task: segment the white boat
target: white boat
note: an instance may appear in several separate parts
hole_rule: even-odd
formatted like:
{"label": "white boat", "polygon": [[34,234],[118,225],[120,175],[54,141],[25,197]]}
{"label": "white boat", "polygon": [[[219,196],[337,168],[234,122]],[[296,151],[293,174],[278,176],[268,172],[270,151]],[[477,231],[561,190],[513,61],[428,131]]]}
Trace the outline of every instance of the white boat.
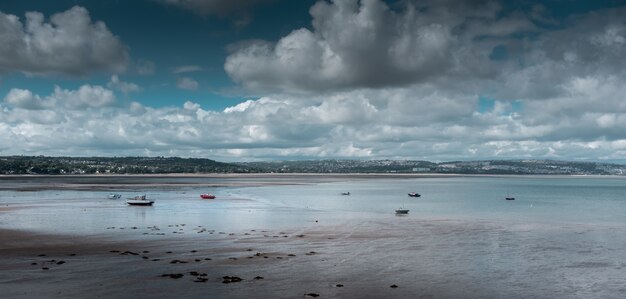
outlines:
{"label": "white boat", "polygon": [[126,203],[130,205],[149,206],[150,206],[155,202],[147,199],[145,194],[143,195],[138,195],[127,199]]}
{"label": "white boat", "polygon": [[108,199],[119,199],[121,198],[121,194],[114,194],[112,193],[108,195]]}

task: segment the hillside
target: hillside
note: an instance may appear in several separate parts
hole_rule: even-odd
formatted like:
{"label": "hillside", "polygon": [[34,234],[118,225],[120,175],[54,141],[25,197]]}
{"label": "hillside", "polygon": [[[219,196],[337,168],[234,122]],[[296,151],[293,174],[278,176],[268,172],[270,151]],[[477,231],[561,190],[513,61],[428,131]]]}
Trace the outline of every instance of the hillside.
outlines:
{"label": "hillside", "polygon": [[208,159],[195,158],[161,157],[56,157],[34,156],[6,156],[0,158],[0,174],[154,174],[177,173],[234,173],[249,172],[249,167],[219,162]]}

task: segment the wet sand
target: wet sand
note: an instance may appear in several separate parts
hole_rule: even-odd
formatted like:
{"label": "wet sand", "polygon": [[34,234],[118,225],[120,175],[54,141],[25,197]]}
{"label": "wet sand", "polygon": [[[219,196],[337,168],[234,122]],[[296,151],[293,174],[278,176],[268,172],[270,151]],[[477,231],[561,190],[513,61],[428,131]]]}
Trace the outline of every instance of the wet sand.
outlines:
{"label": "wet sand", "polygon": [[[422,220],[399,216],[397,221],[361,221],[339,226],[328,226],[319,222],[306,228],[283,231],[250,230],[216,232],[208,228],[173,224],[157,230],[153,227],[114,229],[120,232],[135,234],[137,241],[120,241],[113,238],[46,235],[15,231],[0,230],[0,281],[5,298],[64,298],[69,297],[142,298],[300,298],[317,295],[327,298],[526,298],[532,297],[589,298],[602,294],[610,294],[609,299],[625,296],[623,266],[611,258],[611,252],[624,251],[620,246],[599,248],[593,243],[573,248],[563,239],[555,238],[529,255],[519,249],[530,244],[539,244],[545,233],[567,231],[572,235],[605,233],[606,228],[572,227],[546,227],[527,225],[508,226],[503,224],[430,219]],[[581,252],[573,260],[560,257],[563,250]],[[141,240],[143,235],[164,232],[161,237]],[[502,260],[513,260],[517,267],[511,267]],[[467,244],[473,244],[472,250],[466,251]],[[620,232],[616,231],[614,237],[618,239]]]}
{"label": "wet sand", "polygon": [[[50,235],[0,229],[0,243],[4,244],[0,252],[0,283],[6,298],[56,298],[60,297],[151,298],[159,297],[212,298],[272,298],[329,297],[414,297],[414,286],[409,286],[405,278],[385,274],[389,269],[362,272],[362,267],[354,265],[369,261],[367,257],[356,253],[360,244],[396,239],[401,236],[377,235],[355,231],[338,231],[336,227],[282,232],[259,230],[240,232],[220,232],[198,227],[187,227],[183,224],[174,224],[156,232],[167,231],[162,238],[140,241],[117,241],[111,238]],[[155,233],[154,227],[134,229],[138,240],[146,233]],[[172,231],[187,235],[173,236]]]}

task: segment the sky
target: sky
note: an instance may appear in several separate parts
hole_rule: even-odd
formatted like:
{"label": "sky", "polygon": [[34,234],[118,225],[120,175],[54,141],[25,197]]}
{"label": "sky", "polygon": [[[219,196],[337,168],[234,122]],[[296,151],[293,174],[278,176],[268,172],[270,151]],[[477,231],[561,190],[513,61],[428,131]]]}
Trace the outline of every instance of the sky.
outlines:
{"label": "sky", "polygon": [[36,0],[0,1],[0,155],[97,156],[171,156],[208,158],[223,161],[327,159],[404,159],[437,161],[499,159],[547,159],[626,162],[626,1],[546,0],[542,1],[364,0],[140,0],[126,1]]}

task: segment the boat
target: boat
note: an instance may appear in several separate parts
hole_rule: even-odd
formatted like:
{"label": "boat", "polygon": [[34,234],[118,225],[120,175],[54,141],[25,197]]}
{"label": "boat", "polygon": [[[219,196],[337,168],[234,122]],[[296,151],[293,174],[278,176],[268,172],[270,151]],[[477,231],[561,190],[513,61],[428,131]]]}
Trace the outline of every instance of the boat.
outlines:
{"label": "boat", "polygon": [[515,200],[515,197],[508,196],[504,198],[507,200]]}
{"label": "boat", "polygon": [[395,211],[396,215],[404,215],[409,213],[409,209],[405,209],[401,208],[400,209],[396,209]]}
{"label": "boat", "polygon": [[200,197],[202,199],[215,199],[216,197],[215,195],[209,194],[201,194]]}
{"label": "boat", "polygon": [[154,202],[153,200],[149,200],[147,199],[145,194],[143,195],[138,195],[127,199],[126,203],[130,205],[145,206],[151,206]]}
{"label": "boat", "polygon": [[341,195],[349,196],[350,194],[350,192],[342,192]]}
{"label": "boat", "polygon": [[414,192],[412,192],[408,193],[408,196],[411,197],[418,197],[422,196],[418,193]]}
{"label": "boat", "polygon": [[108,195],[107,198],[110,199],[117,199],[121,198],[121,194],[116,194],[112,193]]}

